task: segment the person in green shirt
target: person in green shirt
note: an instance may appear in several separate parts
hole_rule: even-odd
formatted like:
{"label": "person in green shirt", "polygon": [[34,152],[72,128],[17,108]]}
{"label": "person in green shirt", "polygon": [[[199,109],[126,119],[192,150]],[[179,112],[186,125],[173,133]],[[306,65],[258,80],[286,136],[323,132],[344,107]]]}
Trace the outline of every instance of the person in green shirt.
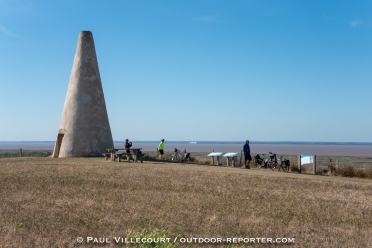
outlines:
{"label": "person in green shirt", "polygon": [[159,159],[163,159],[164,151],[164,139],[162,139],[158,146],[158,148],[157,148],[160,154],[159,155]]}

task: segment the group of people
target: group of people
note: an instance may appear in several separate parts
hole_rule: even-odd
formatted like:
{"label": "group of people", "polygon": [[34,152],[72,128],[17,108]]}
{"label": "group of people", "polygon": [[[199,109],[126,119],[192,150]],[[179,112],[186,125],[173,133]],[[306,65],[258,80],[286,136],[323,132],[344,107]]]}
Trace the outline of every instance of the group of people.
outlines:
{"label": "group of people", "polygon": [[[164,153],[164,139],[162,139],[158,146],[157,151],[158,149],[159,155],[159,159],[163,159]],[[126,139],[124,146],[126,150],[126,153],[129,154],[131,153],[130,149],[132,146],[132,142],[129,141],[129,139]]]}
{"label": "group of people", "polygon": [[[246,142],[243,147],[243,149],[245,160],[245,167],[246,169],[250,169],[250,167],[249,165],[252,159],[250,153],[250,151],[249,140],[246,140]],[[158,146],[157,151],[158,149],[159,155],[159,159],[163,159],[164,153],[164,139],[162,139]],[[132,142],[129,142],[128,138],[127,140],[126,138],[125,146],[127,154],[128,153],[130,153],[130,147],[132,146]]]}
{"label": "group of people", "polygon": [[[245,160],[245,167],[246,169],[250,169],[250,167],[249,165],[252,159],[251,154],[250,156],[250,151],[249,140],[246,140],[246,142],[243,147],[243,149]],[[163,159],[164,151],[164,139],[162,139],[158,146],[157,151],[158,149],[159,155],[159,159]]]}

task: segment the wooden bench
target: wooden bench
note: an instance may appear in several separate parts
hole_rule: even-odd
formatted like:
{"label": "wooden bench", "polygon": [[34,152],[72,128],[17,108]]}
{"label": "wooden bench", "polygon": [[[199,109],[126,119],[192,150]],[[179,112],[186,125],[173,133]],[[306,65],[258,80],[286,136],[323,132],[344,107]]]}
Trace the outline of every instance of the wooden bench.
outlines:
{"label": "wooden bench", "polygon": [[136,162],[141,161],[139,162],[143,163],[143,157],[146,155],[143,153],[139,153],[141,154],[136,153],[138,154],[135,154],[135,157],[134,162]]}
{"label": "wooden bench", "polygon": [[102,155],[104,156],[106,161],[111,157],[111,153],[103,153]]}
{"label": "wooden bench", "polygon": [[123,153],[117,153],[116,152],[115,157],[118,158],[118,162],[121,162],[121,160],[126,160],[127,162],[131,162],[129,161],[131,160],[135,161],[133,157],[134,154],[128,154],[125,152],[121,152]]}
{"label": "wooden bench", "polygon": [[143,156],[146,154],[140,153],[142,154],[137,154],[131,153],[129,154],[125,152],[121,152],[123,153],[117,153],[115,154],[115,158],[118,158],[118,162],[125,161],[131,162],[129,161],[131,160],[136,163],[136,162],[140,162],[143,163]]}

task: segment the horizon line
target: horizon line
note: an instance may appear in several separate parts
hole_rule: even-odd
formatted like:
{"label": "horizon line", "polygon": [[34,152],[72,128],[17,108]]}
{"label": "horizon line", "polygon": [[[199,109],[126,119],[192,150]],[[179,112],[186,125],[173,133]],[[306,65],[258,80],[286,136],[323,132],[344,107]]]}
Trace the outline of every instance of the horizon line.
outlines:
{"label": "horizon line", "polygon": [[[254,143],[259,144],[259,143],[274,144],[278,143],[283,144],[298,144],[305,143],[310,144],[308,143],[315,144],[372,144],[372,142],[360,141],[250,141],[250,143]],[[171,140],[167,141],[166,139],[165,143],[169,142],[174,143],[174,142],[189,143],[193,142],[200,143],[245,143],[245,140],[239,141],[224,141],[220,140],[216,141],[200,140]],[[52,140],[24,140],[16,141],[18,140],[12,141],[1,141],[0,139],[0,142],[8,143],[25,142],[31,143],[32,142],[56,142]],[[146,142],[153,143],[160,142],[160,140],[132,140],[132,142]],[[112,142],[125,142],[125,140],[115,140]]]}

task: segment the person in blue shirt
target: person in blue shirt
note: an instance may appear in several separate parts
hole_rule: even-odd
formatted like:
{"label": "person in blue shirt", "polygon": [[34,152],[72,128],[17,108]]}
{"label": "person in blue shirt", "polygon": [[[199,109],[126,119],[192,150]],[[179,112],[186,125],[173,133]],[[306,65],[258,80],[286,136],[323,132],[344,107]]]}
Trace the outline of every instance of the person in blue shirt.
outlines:
{"label": "person in blue shirt", "polygon": [[[243,147],[243,149],[245,160],[245,167],[246,169],[250,169],[249,165],[252,159],[250,153],[250,151],[249,140],[246,140],[246,142]],[[248,160],[248,165],[247,163]]]}

